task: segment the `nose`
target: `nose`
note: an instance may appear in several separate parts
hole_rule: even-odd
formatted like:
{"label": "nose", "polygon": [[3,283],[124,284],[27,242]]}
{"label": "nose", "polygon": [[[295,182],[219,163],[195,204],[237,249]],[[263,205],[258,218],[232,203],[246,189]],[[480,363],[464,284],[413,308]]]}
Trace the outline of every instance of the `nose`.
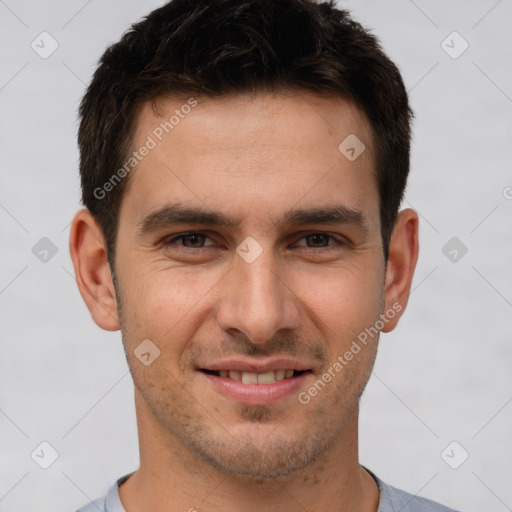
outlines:
{"label": "nose", "polygon": [[299,299],[290,288],[290,283],[286,283],[286,277],[275,261],[271,251],[267,249],[254,262],[248,263],[237,255],[233,267],[226,277],[223,290],[216,311],[218,325],[227,332],[234,330],[241,332],[252,342],[256,344],[263,344],[267,342],[279,331],[283,329],[297,329],[300,321],[299,306]]}

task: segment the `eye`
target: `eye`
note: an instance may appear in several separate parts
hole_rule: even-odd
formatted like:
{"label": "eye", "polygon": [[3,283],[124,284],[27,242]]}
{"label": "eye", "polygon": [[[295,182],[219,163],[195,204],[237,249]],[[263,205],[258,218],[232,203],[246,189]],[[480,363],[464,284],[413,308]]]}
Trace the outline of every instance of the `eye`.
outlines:
{"label": "eye", "polygon": [[339,246],[346,245],[341,239],[337,238],[332,235],[326,233],[318,232],[316,233],[309,233],[304,236],[299,240],[305,240],[307,244],[306,248],[315,249],[330,248],[334,248],[333,245],[328,243],[332,240],[334,240],[335,244]]}
{"label": "eye", "polygon": [[[189,233],[184,233],[169,239],[164,242],[164,246],[176,246],[181,240],[181,244],[177,246],[186,249],[200,249],[205,247],[204,243],[206,239],[212,239],[203,233],[197,232],[191,232]],[[187,245],[188,241],[191,244]]]}

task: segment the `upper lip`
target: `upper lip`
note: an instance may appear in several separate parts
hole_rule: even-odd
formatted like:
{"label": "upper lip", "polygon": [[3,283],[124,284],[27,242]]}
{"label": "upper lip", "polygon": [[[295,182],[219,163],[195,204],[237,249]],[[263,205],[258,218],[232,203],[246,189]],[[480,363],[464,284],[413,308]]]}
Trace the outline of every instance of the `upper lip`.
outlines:
{"label": "upper lip", "polygon": [[216,361],[200,366],[199,369],[203,369],[215,371],[227,370],[256,373],[265,373],[270,371],[283,370],[298,370],[296,371],[310,370],[312,366],[292,358],[280,357],[282,358],[271,358],[257,361],[253,359],[230,358]]}

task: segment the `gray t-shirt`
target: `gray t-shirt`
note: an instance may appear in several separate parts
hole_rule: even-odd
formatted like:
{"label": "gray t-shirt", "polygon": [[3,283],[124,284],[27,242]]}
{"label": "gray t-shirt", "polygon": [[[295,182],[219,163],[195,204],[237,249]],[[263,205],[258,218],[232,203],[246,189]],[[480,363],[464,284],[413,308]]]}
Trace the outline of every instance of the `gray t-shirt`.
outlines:
{"label": "gray t-shirt", "polygon": [[[377,482],[380,494],[379,506],[377,512],[458,512],[453,509],[444,506],[431,500],[415,496],[404,491],[395,488],[386,484],[370,471],[365,468],[375,480]],[[128,474],[116,481],[109,489],[105,497],[101,498],[90,503],[76,512],[126,512],[120,500],[119,496],[118,487],[132,474]]]}

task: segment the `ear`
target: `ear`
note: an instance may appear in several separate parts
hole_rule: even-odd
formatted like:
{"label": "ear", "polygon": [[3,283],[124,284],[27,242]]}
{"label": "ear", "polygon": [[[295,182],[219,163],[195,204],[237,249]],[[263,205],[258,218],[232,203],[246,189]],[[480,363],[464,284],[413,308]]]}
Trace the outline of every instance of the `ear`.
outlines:
{"label": "ear", "polygon": [[419,248],[418,237],[418,231],[419,221],[417,213],[411,209],[405,209],[398,214],[394,229],[391,237],[386,271],[385,288],[385,311],[393,310],[397,313],[385,326],[381,331],[390,332],[395,328],[407,305],[413,276],[417,261]]}
{"label": "ear", "polygon": [[114,331],[120,328],[117,310],[117,304],[113,282],[107,258],[106,246],[101,228],[89,210],[83,209],[76,214],[72,222],[69,243],[69,249],[74,268],[76,281],[81,295],[85,302],[95,323],[105,330]]}

